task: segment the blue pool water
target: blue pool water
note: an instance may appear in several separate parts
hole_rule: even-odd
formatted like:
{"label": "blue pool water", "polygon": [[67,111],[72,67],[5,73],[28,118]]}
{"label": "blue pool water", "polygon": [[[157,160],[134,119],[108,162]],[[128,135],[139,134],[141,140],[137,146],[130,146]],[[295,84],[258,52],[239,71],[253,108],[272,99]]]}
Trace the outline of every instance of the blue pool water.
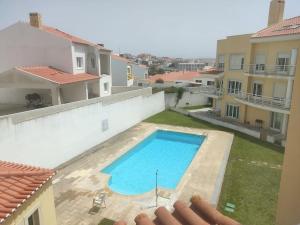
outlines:
{"label": "blue pool water", "polygon": [[181,178],[204,140],[204,136],[168,131],[158,130],[149,136],[111,164],[102,170],[102,172],[111,175],[109,182],[109,187],[115,192],[126,195],[134,195],[148,192],[155,188],[156,181],[156,172],[158,169],[158,186],[167,189],[175,189]]}

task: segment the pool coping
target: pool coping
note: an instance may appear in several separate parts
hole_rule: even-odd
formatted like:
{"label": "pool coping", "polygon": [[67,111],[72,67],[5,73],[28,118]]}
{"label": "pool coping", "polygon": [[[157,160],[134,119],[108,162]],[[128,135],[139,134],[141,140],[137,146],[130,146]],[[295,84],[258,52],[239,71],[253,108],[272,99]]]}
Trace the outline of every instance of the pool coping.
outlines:
{"label": "pool coping", "polygon": [[171,131],[185,134],[189,134],[196,135],[204,137],[204,139],[201,143],[196,153],[183,174],[182,175],[178,183],[177,184],[175,189],[169,189],[161,187],[158,187],[158,190],[160,190],[168,192],[177,192],[184,184],[184,178],[189,171],[190,169],[191,171],[192,166],[198,158],[201,151],[202,146],[205,144],[207,138],[207,133],[205,132],[202,134],[197,133],[193,132],[185,132],[177,130],[158,127],[154,127],[156,128],[152,130],[146,135],[142,135],[145,137],[143,138],[139,138],[139,140],[129,146],[126,147],[125,150],[108,163],[104,167],[99,170],[100,174],[105,175],[108,179],[106,183],[105,187],[115,194],[117,195],[129,197],[142,197],[148,195],[148,194],[153,192],[156,188],[155,187],[149,191],[141,194],[129,195],[119,193],[113,190],[109,187],[108,183],[112,176],[112,175],[103,172],[101,171],[108,167],[114,163],[126,154],[131,151],[134,147],[138,145],[146,139],[156,132],[160,130],[165,131]]}

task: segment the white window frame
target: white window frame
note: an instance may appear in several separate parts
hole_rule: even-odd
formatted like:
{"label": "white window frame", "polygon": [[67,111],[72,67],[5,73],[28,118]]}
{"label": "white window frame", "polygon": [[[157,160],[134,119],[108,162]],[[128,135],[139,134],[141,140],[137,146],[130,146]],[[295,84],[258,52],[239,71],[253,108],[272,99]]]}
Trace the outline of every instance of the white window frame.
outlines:
{"label": "white window frame", "polygon": [[[230,70],[236,71],[235,70],[239,71],[237,70],[242,70],[244,69],[245,59],[245,55],[243,54],[231,54],[230,57],[230,62],[229,64]],[[240,64],[236,64],[232,65],[232,63],[233,59],[231,59],[235,56],[239,56],[241,57],[241,61]]]}
{"label": "white window frame", "polygon": [[[266,61],[267,59],[265,54],[257,54],[255,57],[255,72],[260,73],[265,71],[266,67]],[[259,59],[261,58],[265,59],[262,61],[264,61],[263,63],[258,60]]]}
{"label": "white window frame", "polygon": [[[240,113],[240,106],[235,104],[231,104],[229,103],[227,104],[226,105],[226,117],[233,119],[239,119]],[[230,108],[231,106],[232,108],[231,114],[230,112],[229,114]]]}
{"label": "white window frame", "polygon": [[[271,111],[270,124],[270,128],[273,130],[277,131],[281,131],[283,123],[283,115],[282,113],[272,112]],[[275,126],[274,115],[276,114],[281,114],[282,117],[280,123],[280,128],[276,128]]]}
{"label": "white window frame", "polygon": [[[263,94],[263,83],[259,81],[253,81],[252,86],[252,96],[259,97],[261,97]],[[261,85],[262,89],[261,90],[261,95],[258,95],[257,92],[258,89],[256,89],[256,93],[254,92],[255,90],[255,86],[257,85]]]}
{"label": "white window frame", "polygon": [[40,204],[38,204],[30,210],[29,213],[26,214],[24,218],[24,223],[25,225],[29,225],[28,220],[31,215],[33,215],[33,213],[37,210],[38,210],[39,218],[40,225],[44,225],[43,220],[43,216],[42,216]]}
{"label": "white window frame", "polygon": [[[77,69],[83,69],[84,68],[84,64],[83,66],[84,62],[84,58],[81,56],[76,56],[76,63]],[[80,62],[79,58],[80,60],[81,58],[81,67],[78,62]]]}
{"label": "white window frame", "polygon": [[[242,90],[242,82],[238,80],[228,80],[227,87],[227,93],[230,94],[237,94],[241,92]],[[234,87],[233,90],[230,86],[231,81],[232,82],[234,82]],[[240,83],[240,85],[237,85],[237,83]]]}
{"label": "white window frame", "polygon": [[[282,52],[283,53],[279,53],[277,54],[276,63],[276,69],[278,73],[282,73],[285,74],[289,72],[289,67],[291,63],[291,55],[290,53],[286,53]],[[281,65],[280,66],[279,61],[280,59],[284,59],[285,61],[285,63]]]}
{"label": "white window frame", "polygon": [[225,62],[225,55],[219,55],[218,58],[218,69],[223,70],[224,72]]}
{"label": "white window frame", "polygon": [[109,93],[109,82],[104,82],[103,85],[104,89],[104,93]]}

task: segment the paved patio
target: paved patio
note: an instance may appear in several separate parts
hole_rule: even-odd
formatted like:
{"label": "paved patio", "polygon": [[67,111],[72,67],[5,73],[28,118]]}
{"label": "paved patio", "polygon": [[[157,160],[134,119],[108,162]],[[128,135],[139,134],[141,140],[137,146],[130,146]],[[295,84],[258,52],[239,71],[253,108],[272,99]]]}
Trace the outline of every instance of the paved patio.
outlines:
{"label": "paved patio", "polygon": [[[59,225],[97,225],[103,217],[115,220],[123,219],[132,223],[134,218],[139,213],[144,212],[152,216],[155,209],[155,190],[145,194],[136,196],[124,196],[110,191],[107,185],[109,177],[99,172],[101,170],[136,144],[157,129],[167,129],[190,133],[207,135],[207,138],[194,158],[191,164],[175,190],[158,190],[161,196],[158,200],[158,206],[163,205],[171,209],[171,208],[176,199],[181,199],[187,202],[193,194],[199,194],[213,204],[217,204],[218,199],[229,154],[233,138],[232,134],[219,131],[205,130],[195,129],[183,127],[176,127],[165,125],[159,125],[147,123],[140,123],[134,127],[112,138],[82,155],[68,162],[59,169],[57,174],[53,181],[57,219]],[[92,207],[92,200],[94,195],[101,190],[107,192],[106,208],[97,209]]]}

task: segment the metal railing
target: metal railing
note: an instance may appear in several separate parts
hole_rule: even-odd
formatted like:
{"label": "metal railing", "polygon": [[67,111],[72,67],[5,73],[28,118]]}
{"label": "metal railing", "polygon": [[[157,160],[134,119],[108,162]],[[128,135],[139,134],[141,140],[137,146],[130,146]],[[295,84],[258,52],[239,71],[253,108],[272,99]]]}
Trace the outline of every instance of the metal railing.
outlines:
{"label": "metal railing", "polygon": [[239,92],[241,93],[236,93],[235,96],[236,98],[253,104],[257,104],[263,106],[265,106],[278,109],[289,110],[291,105],[291,100],[284,98],[275,97],[261,96],[255,95],[251,93],[247,93]]}
{"label": "metal railing", "polygon": [[186,87],[186,91],[187,90],[194,93],[201,93],[210,95],[214,95],[219,97],[223,96],[224,91],[223,90],[222,88],[218,88],[214,86],[200,86],[198,87]]}
{"label": "metal railing", "polygon": [[244,72],[249,74],[258,75],[263,75],[261,76],[267,75],[284,76],[288,77],[290,76],[294,76],[295,72],[295,66],[289,65],[274,65],[256,64],[251,64],[249,65],[245,65]]}

